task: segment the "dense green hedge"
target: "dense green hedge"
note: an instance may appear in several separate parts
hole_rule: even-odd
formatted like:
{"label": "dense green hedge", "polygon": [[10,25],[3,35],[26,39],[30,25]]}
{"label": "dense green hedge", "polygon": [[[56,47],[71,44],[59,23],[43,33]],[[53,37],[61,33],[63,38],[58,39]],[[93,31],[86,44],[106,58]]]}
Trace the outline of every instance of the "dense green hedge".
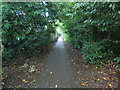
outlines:
{"label": "dense green hedge", "polygon": [[[59,17],[60,23],[63,23],[63,26],[61,26],[63,29],[64,36],[66,41],[68,41],[71,45],[77,49],[79,49],[83,54],[84,62],[94,64],[98,64],[106,62],[109,60],[115,61],[113,60],[116,56],[117,57],[120,55],[120,27],[119,29],[120,23],[120,15],[118,12],[120,7],[118,3],[108,2],[110,3],[104,2],[94,2],[86,3],[88,2],[83,3],[79,3],[77,2],[75,3],[63,3],[59,4],[58,2],[59,13]],[[115,59],[118,63],[120,58],[119,58]]]}
{"label": "dense green hedge", "polygon": [[[49,44],[51,40],[51,34],[55,34],[56,22],[62,28],[62,32],[65,40],[69,42],[73,47],[80,50],[84,54],[83,57],[85,63],[98,64],[105,63],[109,60],[118,62],[118,66],[119,68],[120,58],[120,31],[119,27],[120,23],[120,15],[118,12],[120,7],[118,3],[108,2],[110,3],[104,2],[86,2],[82,3],[78,2],[68,3],[59,3],[42,2],[38,3],[3,3],[3,9],[2,20],[3,24],[2,29],[3,29],[2,33],[3,39],[2,37],[2,42],[4,46],[3,59],[8,60],[12,59],[15,56],[19,54],[30,55],[37,52],[37,51],[42,49],[45,45]],[[47,12],[49,15],[48,17],[46,14]]]}
{"label": "dense green hedge", "polygon": [[83,58],[85,63],[98,64],[96,65],[101,64],[105,63],[105,61],[109,58],[113,56],[113,52],[109,49],[109,44],[108,46],[107,41],[101,41],[97,42],[88,42],[84,43],[83,48],[82,46]]}
{"label": "dense green hedge", "polygon": [[[36,3],[25,3],[21,2],[17,3],[9,2],[11,3],[3,3],[2,14],[2,42],[4,46],[3,56],[3,60],[11,60],[15,57],[19,55],[32,56],[42,49],[43,49],[44,46],[49,44],[51,41],[51,34],[54,34],[55,32],[55,19],[52,17],[55,17],[55,11],[53,14],[54,9],[52,7],[52,3],[42,3],[44,2]],[[49,16],[46,14],[47,12],[49,15]]]}

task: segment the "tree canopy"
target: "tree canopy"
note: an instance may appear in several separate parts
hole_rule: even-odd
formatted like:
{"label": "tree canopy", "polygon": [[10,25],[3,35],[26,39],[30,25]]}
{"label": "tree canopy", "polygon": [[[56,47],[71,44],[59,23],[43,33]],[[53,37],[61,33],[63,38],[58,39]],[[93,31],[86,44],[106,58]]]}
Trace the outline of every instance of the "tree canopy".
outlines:
{"label": "tree canopy", "polygon": [[120,35],[119,37],[120,31],[120,27],[119,29],[120,22],[120,18],[119,9],[120,7],[118,2],[86,2],[63,2],[38,2],[27,3],[29,2],[24,3],[22,2],[16,3],[10,2],[12,3],[3,3],[3,7],[2,22],[3,24],[2,29],[2,42],[4,46],[3,59],[8,60],[12,59],[15,55],[22,54],[30,55],[35,53],[39,50],[41,50],[44,46],[49,44],[51,41],[51,34],[55,34],[57,26],[58,27],[60,27],[65,40],[69,43],[75,48],[81,51],[83,54],[84,63],[99,64],[105,63],[110,60],[110,61],[114,61],[118,62],[117,67],[120,67],[119,62],[120,64]]}

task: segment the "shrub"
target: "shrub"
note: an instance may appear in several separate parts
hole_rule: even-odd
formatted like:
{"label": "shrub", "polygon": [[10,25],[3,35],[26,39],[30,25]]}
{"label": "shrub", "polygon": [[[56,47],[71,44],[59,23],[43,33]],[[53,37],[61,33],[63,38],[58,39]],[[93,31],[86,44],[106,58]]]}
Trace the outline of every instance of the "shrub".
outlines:
{"label": "shrub", "polygon": [[114,57],[114,61],[118,62],[117,63],[116,67],[117,67],[120,72],[120,56],[115,58]]}
{"label": "shrub", "polygon": [[88,42],[84,43],[83,48],[82,46],[83,57],[84,61],[82,62],[86,63],[95,64],[99,64],[106,63],[104,62],[108,59],[107,58],[111,57],[112,53],[113,52],[109,50],[108,47],[110,45],[105,44],[107,43],[104,39],[103,41],[95,42]]}
{"label": "shrub", "polygon": [[[33,56],[39,51],[42,51],[43,47],[44,47],[50,43],[51,39],[51,34],[55,34],[54,20],[55,16],[53,17],[53,9],[54,5],[49,7],[52,3],[46,3],[46,4],[42,2],[38,3],[32,2],[34,3],[22,3],[20,2],[16,3],[12,2],[8,3],[4,2],[6,3],[2,3],[2,11],[3,9],[2,16],[2,43],[4,47],[2,58],[4,60],[11,60],[18,55]],[[49,17],[46,16],[46,12],[48,12],[49,10]]]}

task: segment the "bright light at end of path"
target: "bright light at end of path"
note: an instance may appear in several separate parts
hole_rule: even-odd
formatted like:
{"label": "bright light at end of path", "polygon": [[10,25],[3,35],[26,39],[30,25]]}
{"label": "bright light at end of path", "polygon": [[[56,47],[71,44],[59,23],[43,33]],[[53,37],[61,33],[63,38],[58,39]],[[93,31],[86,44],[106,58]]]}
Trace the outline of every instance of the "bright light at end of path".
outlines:
{"label": "bright light at end of path", "polygon": [[63,41],[62,37],[60,37],[59,36],[58,41]]}

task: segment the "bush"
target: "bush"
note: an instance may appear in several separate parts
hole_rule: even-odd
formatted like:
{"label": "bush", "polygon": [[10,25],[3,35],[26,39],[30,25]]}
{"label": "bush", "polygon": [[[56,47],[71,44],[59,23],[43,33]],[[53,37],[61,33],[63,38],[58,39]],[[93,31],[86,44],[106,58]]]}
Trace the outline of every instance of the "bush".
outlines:
{"label": "bush", "polygon": [[108,59],[107,58],[111,57],[112,53],[113,52],[108,49],[109,45],[105,44],[108,42],[104,40],[103,41],[95,42],[88,42],[84,43],[83,48],[82,46],[83,57],[84,61],[82,62],[86,63],[95,64],[99,64],[106,63],[104,62]]}
{"label": "bush", "polygon": [[[46,3],[46,4],[42,2],[38,3],[32,2],[34,3],[20,3],[22,2],[15,3],[13,2],[7,3],[6,2],[1,4],[3,4],[2,11],[3,9],[2,16],[2,43],[4,47],[3,55],[2,59],[5,60],[11,60],[15,57],[19,55],[24,55],[29,57],[34,55],[38,53],[35,52],[42,51],[43,47],[44,47],[50,43],[51,39],[51,34],[55,34],[55,32],[54,21],[55,15],[53,19],[53,14],[50,12],[53,12],[52,8],[55,6],[48,6],[52,4],[53,3]],[[46,12],[48,12],[49,10],[49,17],[45,16]]]}
{"label": "bush", "polygon": [[117,67],[120,72],[120,56],[115,58],[114,57],[114,61],[118,62],[117,63],[116,67]]}
{"label": "bush", "polygon": [[[119,3],[114,2],[110,2],[108,3],[104,2],[82,3],[77,2],[79,3],[74,2],[76,3],[62,3],[59,5],[58,5],[60,13],[58,11],[59,15],[59,19],[63,24],[65,28],[63,30],[65,35],[68,36],[67,39],[72,46],[77,49],[82,49],[83,54],[84,54],[83,58],[85,59],[84,62],[93,64],[97,64],[102,63],[108,60],[113,60],[113,55],[114,53],[114,57],[118,57],[120,54],[120,39],[119,34],[120,36],[120,30],[118,27],[120,24],[120,16],[118,12],[119,10]],[[109,41],[106,41],[107,40]]]}

